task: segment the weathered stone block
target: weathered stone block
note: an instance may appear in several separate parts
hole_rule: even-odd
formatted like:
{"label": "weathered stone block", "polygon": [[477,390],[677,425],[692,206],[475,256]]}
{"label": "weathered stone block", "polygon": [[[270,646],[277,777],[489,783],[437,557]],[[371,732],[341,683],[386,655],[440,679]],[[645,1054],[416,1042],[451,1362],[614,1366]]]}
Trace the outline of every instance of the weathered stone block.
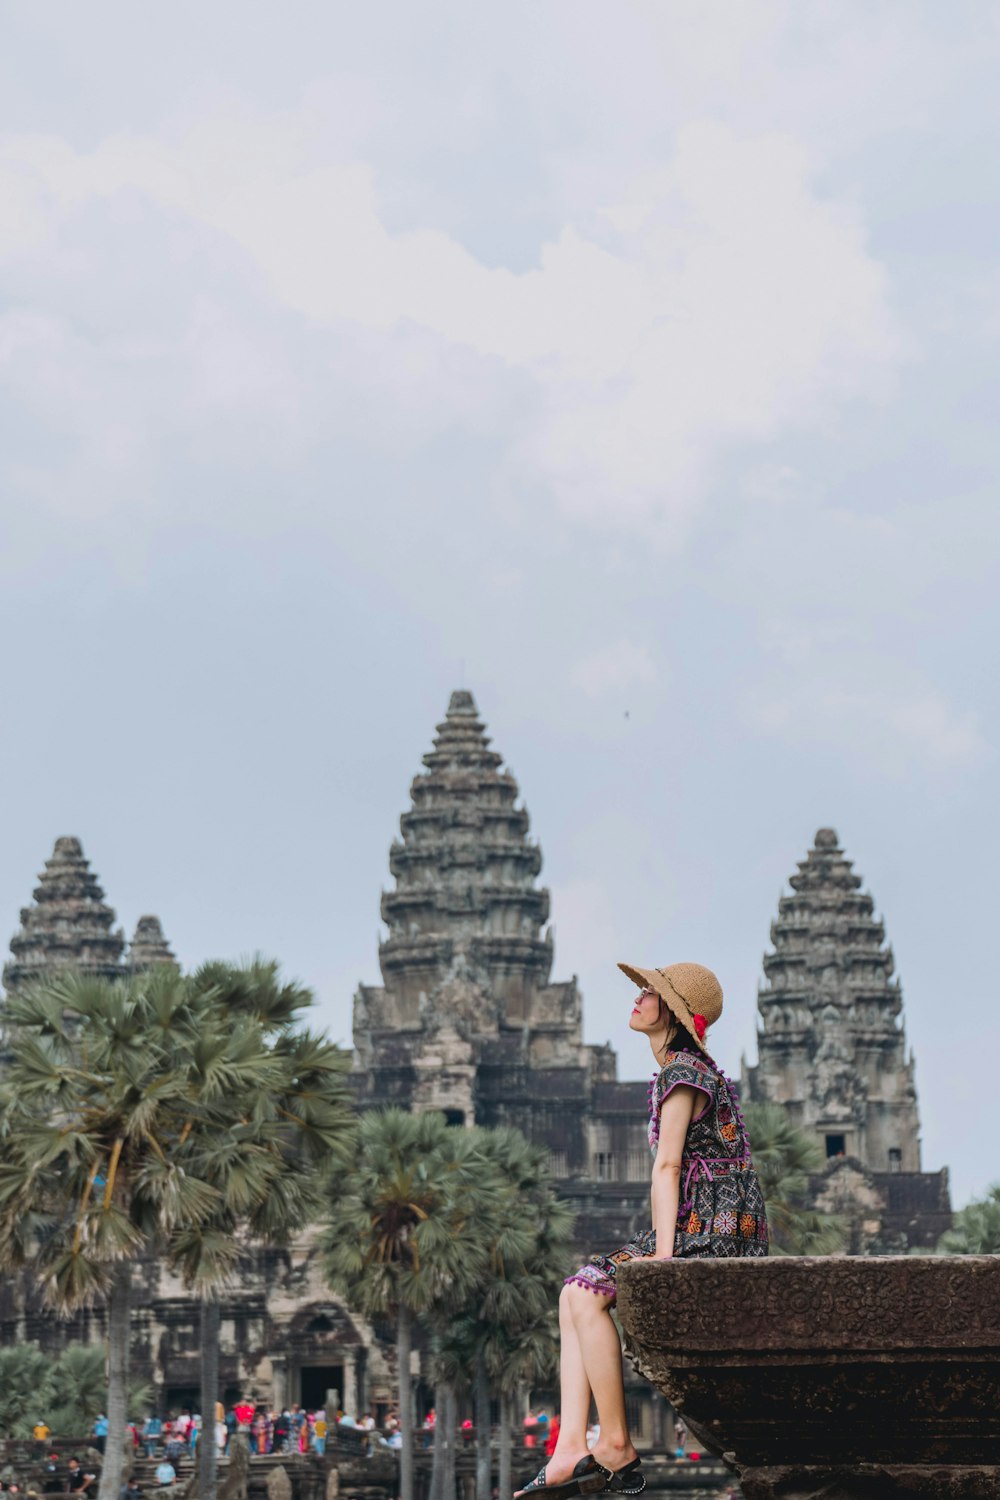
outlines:
{"label": "weathered stone block", "polygon": [[877,1497],[1000,1497],[1000,1257],[864,1257],[634,1262],[619,1271],[619,1313],[629,1353],[643,1373],[675,1404],[700,1442],[738,1467],[749,1500],[873,1500]]}

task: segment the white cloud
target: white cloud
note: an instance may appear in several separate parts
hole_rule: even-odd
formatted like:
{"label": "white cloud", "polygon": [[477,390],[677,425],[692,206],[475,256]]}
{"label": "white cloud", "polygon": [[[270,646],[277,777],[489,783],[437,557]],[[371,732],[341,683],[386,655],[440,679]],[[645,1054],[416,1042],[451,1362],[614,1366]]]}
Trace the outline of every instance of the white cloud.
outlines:
{"label": "white cloud", "polygon": [[[136,136],[108,138],[91,153],[77,153],[56,137],[7,137],[0,150],[0,170],[12,185],[0,233],[13,282],[26,279],[41,307],[53,289],[108,276],[116,223],[136,214],[136,200],[155,209],[167,241],[158,249],[167,277],[189,275],[193,252],[228,258],[241,291],[293,311],[334,341],[376,335],[390,431],[401,389],[395,365],[416,335],[435,342],[442,353],[421,365],[428,401],[466,421],[472,388],[491,406],[503,370],[527,382],[528,399],[505,433],[507,469],[512,482],[543,480],[566,514],[604,526],[618,523],[676,542],[697,512],[717,462],[733,444],[758,442],[825,417],[839,403],[882,396],[904,346],[888,309],[885,275],[866,250],[862,229],[849,208],[816,194],[805,149],[787,135],[744,136],[716,122],[679,128],[667,163],[624,183],[599,240],[571,222],[540,249],[538,267],[519,273],[485,264],[450,235],[432,227],[391,233],[380,216],[375,168],[363,160],[313,162],[301,118],[290,116],[236,128],[228,121],[204,123],[178,144]],[[210,392],[228,386],[228,402],[258,404],[271,382],[256,353],[257,334],[229,329],[229,353],[205,346],[194,388]],[[441,380],[450,349],[482,365],[480,382]],[[95,214],[105,221],[109,240],[98,247],[87,238]]]}
{"label": "white cloud", "polygon": [[920,692],[900,690],[890,685],[880,691],[859,690],[808,682],[784,693],[768,693],[745,708],[745,717],[751,728],[764,737],[773,737],[798,748],[811,747],[835,751],[846,759],[892,774],[901,774],[911,769],[947,770],[980,764],[990,751],[976,714],[955,709],[942,695],[931,689]]}
{"label": "white cloud", "polygon": [[573,682],[591,697],[597,697],[641,683],[655,683],[658,674],[654,663],[646,647],[626,640],[620,640],[601,649],[578,662],[571,673]]}

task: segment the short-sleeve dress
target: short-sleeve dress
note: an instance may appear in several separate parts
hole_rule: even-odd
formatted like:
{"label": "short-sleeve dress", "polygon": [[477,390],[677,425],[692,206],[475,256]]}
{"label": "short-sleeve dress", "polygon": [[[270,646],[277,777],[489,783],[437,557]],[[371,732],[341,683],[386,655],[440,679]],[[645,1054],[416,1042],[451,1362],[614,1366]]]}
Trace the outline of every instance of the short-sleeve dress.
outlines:
{"label": "short-sleeve dress", "polygon": [[[681,1188],[673,1254],[676,1258],[765,1256],[768,1252],[768,1232],[764,1199],[751,1157],[750,1144],[735,1087],[708,1056],[672,1050],[650,1085],[649,1144],[654,1157],[658,1146],[661,1104],[675,1087],[686,1084],[705,1096],[703,1107],[695,1113],[687,1132],[681,1164]],[[655,1251],[655,1230],[639,1231],[629,1242],[609,1255],[596,1255],[566,1279],[614,1300],[616,1294],[615,1279],[619,1265]]]}

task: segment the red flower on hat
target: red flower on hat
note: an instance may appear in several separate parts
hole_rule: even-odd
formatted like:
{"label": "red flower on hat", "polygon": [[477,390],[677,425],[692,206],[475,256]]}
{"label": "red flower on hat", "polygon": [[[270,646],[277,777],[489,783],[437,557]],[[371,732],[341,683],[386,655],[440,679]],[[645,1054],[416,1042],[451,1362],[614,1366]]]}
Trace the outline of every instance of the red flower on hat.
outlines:
{"label": "red flower on hat", "polygon": [[699,1041],[703,1041],[707,1025],[705,1016],[699,1013],[693,1015],[693,1022],[695,1031]]}

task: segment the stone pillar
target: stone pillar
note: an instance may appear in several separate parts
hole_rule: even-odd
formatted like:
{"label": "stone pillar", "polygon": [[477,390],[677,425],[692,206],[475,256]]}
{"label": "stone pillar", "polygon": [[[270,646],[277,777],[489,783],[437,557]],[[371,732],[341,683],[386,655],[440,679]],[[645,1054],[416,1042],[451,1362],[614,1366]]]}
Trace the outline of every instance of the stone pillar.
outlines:
{"label": "stone pillar", "polygon": [[271,1398],[273,1410],[279,1411],[289,1402],[287,1358],[282,1355],[274,1355],[271,1360],[272,1372],[272,1385]]}
{"label": "stone pillar", "polygon": [[342,1395],[342,1409],[346,1414],[356,1418],[361,1414],[356,1410],[357,1405],[358,1385],[356,1373],[356,1352],[352,1352],[352,1354],[344,1359],[344,1389]]}
{"label": "stone pillar", "polygon": [[1000,1383],[1000,1257],[902,1257],[635,1261],[619,1270],[618,1314],[630,1357],[673,1405],[701,1446],[722,1457],[738,1471],[746,1500],[1000,1500],[1000,1424],[996,1409]]}

